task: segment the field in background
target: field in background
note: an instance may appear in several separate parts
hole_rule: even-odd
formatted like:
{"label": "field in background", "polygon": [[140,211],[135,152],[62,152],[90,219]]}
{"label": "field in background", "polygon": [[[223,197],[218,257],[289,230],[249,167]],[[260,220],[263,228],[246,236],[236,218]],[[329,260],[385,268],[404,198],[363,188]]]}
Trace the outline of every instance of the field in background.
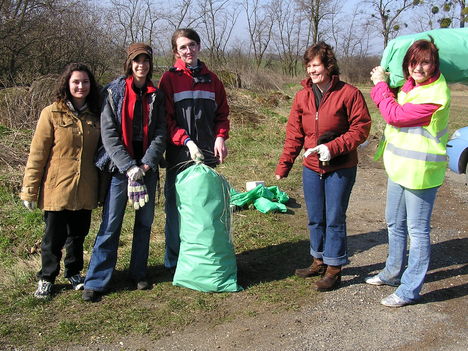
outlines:
{"label": "field in background", "polygon": [[[150,263],[150,277],[155,286],[149,291],[133,291],[127,278],[133,217],[132,210],[128,209],[122,232],[117,269],[110,292],[100,303],[90,304],[82,302],[80,293],[73,291],[63,277],[58,278],[55,297],[49,301],[38,301],[31,296],[36,286],[35,274],[40,264],[38,249],[43,230],[40,211],[30,212],[24,209],[17,195],[22,176],[22,166],[26,158],[32,130],[27,128],[16,129],[0,125],[0,219],[0,342],[4,347],[13,346],[22,349],[48,349],[61,345],[115,342],[123,335],[135,336],[143,335],[154,340],[190,326],[215,325],[241,317],[252,317],[265,311],[280,312],[299,308],[304,301],[310,302],[314,297],[308,281],[297,279],[291,274],[295,267],[308,264],[308,244],[304,209],[295,201],[301,197],[300,164],[296,163],[290,177],[280,182],[274,180],[274,171],[284,138],[284,127],[293,96],[299,85],[283,85],[274,91],[266,90],[258,92],[242,89],[227,89],[231,110],[232,131],[228,143],[229,155],[226,163],[217,168],[218,172],[225,176],[236,190],[244,191],[245,181],[263,180],[269,185],[278,185],[292,197],[289,214],[262,214],[252,209],[235,212],[233,218],[233,231],[239,271],[239,282],[246,290],[233,294],[208,294],[172,286],[170,273],[163,268],[164,240],[163,236],[164,216],[162,191],[159,198],[151,242]],[[453,98],[449,132],[468,124],[468,90],[456,87],[452,92]],[[377,138],[383,129],[383,122],[369,98],[369,87],[363,87],[362,91],[368,102],[373,119],[372,135]],[[94,211],[92,228],[85,242],[85,262],[89,261],[92,245],[100,220],[100,209]]]}

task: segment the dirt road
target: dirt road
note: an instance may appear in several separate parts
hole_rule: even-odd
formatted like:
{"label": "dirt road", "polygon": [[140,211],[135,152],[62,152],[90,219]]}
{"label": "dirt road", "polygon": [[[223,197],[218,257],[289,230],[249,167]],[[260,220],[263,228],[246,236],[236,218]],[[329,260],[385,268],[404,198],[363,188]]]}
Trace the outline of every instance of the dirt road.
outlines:
{"label": "dirt road", "polygon": [[468,350],[468,325],[467,321],[468,299],[468,189],[464,182],[465,178],[449,172],[446,183],[439,190],[432,221],[432,255],[431,264],[422,293],[423,297],[421,303],[393,310],[379,304],[380,299],[394,290],[389,286],[377,287],[364,284],[364,277],[382,269],[386,257],[387,241],[384,218],[386,175],[381,165],[370,161],[370,148],[361,150],[361,162],[348,213],[349,249],[350,263],[344,270],[342,287],[335,291],[324,293],[296,312],[289,312],[280,314],[266,313],[255,317],[232,321],[209,329],[185,330],[162,339],[147,347],[152,350],[339,350]]}

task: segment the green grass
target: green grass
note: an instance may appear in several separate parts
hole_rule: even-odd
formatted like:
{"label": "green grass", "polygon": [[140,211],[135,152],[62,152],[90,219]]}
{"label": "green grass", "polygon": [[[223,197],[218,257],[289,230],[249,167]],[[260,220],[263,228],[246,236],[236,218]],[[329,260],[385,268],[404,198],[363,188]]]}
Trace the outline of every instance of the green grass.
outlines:
{"label": "green grass", "polygon": [[[311,287],[313,280],[298,279],[291,274],[295,267],[309,264],[305,209],[299,206],[301,194],[301,167],[299,159],[288,178],[276,182],[274,175],[278,158],[282,150],[286,122],[291,100],[276,106],[267,103],[271,97],[269,92],[242,91],[229,91],[232,110],[231,120],[232,128],[228,145],[229,153],[227,162],[217,168],[237,191],[245,191],[246,181],[263,180],[268,185],[277,185],[292,198],[287,214],[262,214],[252,208],[233,213],[233,234],[238,266],[238,279],[244,290],[237,293],[204,293],[173,286],[170,273],[163,268],[164,240],[164,212],[162,195],[157,206],[150,248],[149,273],[154,285],[150,291],[131,290],[127,276],[132,238],[133,210],[127,209],[119,249],[119,257],[110,292],[99,303],[91,304],[82,301],[80,293],[72,290],[63,277],[58,278],[52,300],[39,301],[32,297],[36,284],[35,275],[40,263],[39,253],[30,254],[30,250],[42,237],[43,223],[40,211],[29,212],[23,208],[15,186],[11,186],[10,179],[21,179],[22,167],[12,170],[0,165],[0,305],[0,343],[7,348],[31,348],[39,350],[98,342],[107,343],[120,341],[123,335],[130,337],[144,336],[153,340],[187,328],[193,329],[201,325],[215,326],[239,318],[254,318],[266,312],[279,313],[297,309],[317,298]],[[468,123],[466,92],[461,92],[452,105],[451,131]],[[85,242],[85,262],[89,262],[93,243],[100,221],[100,209],[93,212],[92,228]],[[373,118],[372,133],[377,135],[384,129],[382,119],[369,97],[368,87],[363,90]],[[10,133],[0,126],[0,139]],[[292,96],[299,86],[289,86]],[[18,140],[24,145],[29,140]]]}

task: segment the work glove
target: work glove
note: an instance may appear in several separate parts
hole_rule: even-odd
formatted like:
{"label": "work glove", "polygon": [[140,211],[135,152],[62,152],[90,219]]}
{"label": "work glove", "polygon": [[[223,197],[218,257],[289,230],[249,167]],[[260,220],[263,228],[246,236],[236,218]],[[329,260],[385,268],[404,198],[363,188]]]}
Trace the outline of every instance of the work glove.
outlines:
{"label": "work glove", "polygon": [[142,168],[141,168],[137,166],[132,166],[126,173],[128,178],[133,181],[136,180],[142,179],[145,175],[145,173]]}
{"label": "work glove", "polygon": [[32,211],[37,207],[37,203],[34,201],[30,201],[24,200],[23,203],[26,208],[31,211]]}
{"label": "work glove", "polygon": [[133,206],[135,210],[137,210],[145,205],[149,200],[149,198],[146,186],[144,183],[143,179],[138,180],[128,180],[128,200],[129,204]]}
{"label": "work glove", "polygon": [[323,162],[327,162],[331,160],[331,155],[329,150],[327,146],[323,144],[320,144],[313,148],[310,148],[305,151],[304,156],[304,157],[308,157],[310,154],[317,153],[319,154],[319,160]]}
{"label": "work glove", "polygon": [[201,163],[204,159],[203,153],[201,151],[195,143],[191,140],[189,140],[186,144],[186,145],[188,148],[190,153],[191,159],[197,163]]}
{"label": "work glove", "polygon": [[378,67],[373,68],[371,72],[371,79],[374,84],[375,85],[380,82],[386,82],[388,77],[389,73],[384,70],[381,66],[376,66]]}

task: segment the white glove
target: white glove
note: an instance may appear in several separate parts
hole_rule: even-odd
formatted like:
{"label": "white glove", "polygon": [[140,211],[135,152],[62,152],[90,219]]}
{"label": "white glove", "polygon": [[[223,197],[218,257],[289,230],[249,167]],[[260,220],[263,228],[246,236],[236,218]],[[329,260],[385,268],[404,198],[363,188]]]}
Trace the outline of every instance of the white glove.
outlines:
{"label": "white glove", "polygon": [[128,185],[127,191],[128,195],[128,200],[129,204],[133,206],[135,210],[137,210],[144,206],[149,200],[149,196],[148,195],[146,186],[142,180],[129,180]]}
{"label": "white glove", "polygon": [[384,70],[381,66],[376,66],[378,67],[373,68],[371,72],[371,79],[374,84],[375,85],[380,82],[386,82],[388,77],[389,73]]}
{"label": "white glove", "polygon": [[186,144],[186,145],[188,148],[190,153],[191,159],[197,163],[201,163],[202,162],[204,158],[203,154],[196,144],[191,140],[189,140]]}
{"label": "white glove", "polygon": [[23,203],[26,208],[31,211],[32,211],[37,207],[37,203],[34,201],[30,201],[24,200]]}
{"label": "white glove", "polygon": [[141,168],[137,166],[132,166],[126,173],[128,178],[133,181],[136,180],[138,180],[144,177],[145,175],[145,173],[142,168]]}
{"label": "white glove", "polygon": [[323,144],[321,144],[317,146],[316,147],[307,149],[304,154],[304,157],[308,157],[310,154],[317,153],[319,154],[319,160],[323,162],[327,162],[331,160],[331,155],[329,150],[327,146]]}

